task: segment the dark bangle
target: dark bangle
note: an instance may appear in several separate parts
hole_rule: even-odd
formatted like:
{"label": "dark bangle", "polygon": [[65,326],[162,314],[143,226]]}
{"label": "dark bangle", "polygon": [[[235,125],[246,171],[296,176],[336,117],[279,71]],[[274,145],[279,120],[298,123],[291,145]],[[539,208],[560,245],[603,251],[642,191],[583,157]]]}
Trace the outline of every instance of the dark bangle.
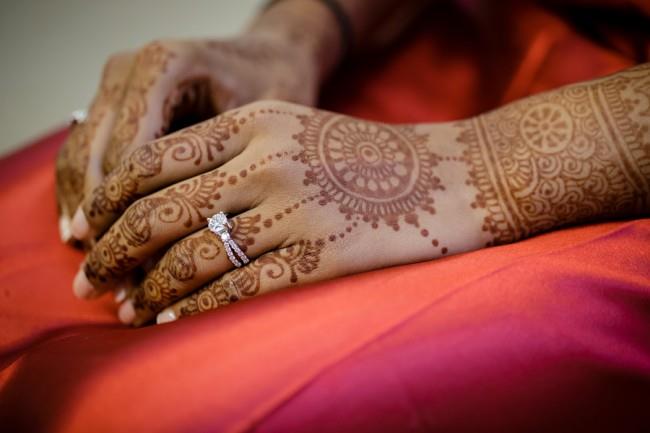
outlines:
{"label": "dark bangle", "polygon": [[[334,0],[314,0],[318,1],[327,7],[331,12],[336,20],[339,31],[341,43],[341,58],[339,63],[345,59],[353,49],[353,39],[354,41],[352,22],[338,1]],[[283,0],[269,0],[261,10],[265,11],[269,9],[278,3],[279,3]]]}

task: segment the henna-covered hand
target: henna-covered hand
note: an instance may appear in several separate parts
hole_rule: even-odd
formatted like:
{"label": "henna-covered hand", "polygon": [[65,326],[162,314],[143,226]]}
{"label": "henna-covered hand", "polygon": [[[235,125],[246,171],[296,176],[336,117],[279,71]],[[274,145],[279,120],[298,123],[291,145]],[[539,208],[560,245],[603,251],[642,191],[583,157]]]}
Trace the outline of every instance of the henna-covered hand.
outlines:
{"label": "henna-covered hand", "polygon": [[[77,292],[92,296],[120,283],[133,269],[155,257],[159,258],[119,309],[123,322],[141,324],[159,314],[159,321],[166,321],[288,286],[389,266],[420,261],[520,239],[565,224],[606,217],[624,217],[650,211],[650,94],[650,67],[642,66],[602,80],[572,86],[526,99],[470,120],[445,124],[385,125],[280,102],[258,102],[147,144],[148,156],[127,154],[102,185],[127,210],[106,232],[90,252],[76,281]],[[218,238],[207,230],[205,219],[220,210],[232,215],[232,236],[253,262],[234,270]],[[152,169],[139,169],[137,161],[156,161]],[[97,231],[103,231],[110,221],[98,219]]]}
{"label": "henna-covered hand", "polygon": [[[158,254],[162,256],[139,283],[122,310],[122,319],[141,324],[178,300],[174,314],[188,314],[223,303],[299,283],[304,283],[386,266],[423,260],[467,249],[475,244],[459,234],[447,234],[446,220],[456,218],[456,231],[475,222],[448,216],[465,190],[462,151],[451,139],[438,142],[431,135],[431,126],[391,125],[370,122],[281,102],[257,102],[152,142],[128,153],[98,188],[103,189],[120,205],[128,208],[91,249],[77,283],[77,292],[91,297],[119,284],[136,268]],[[253,261],[245,267],[234,269],[217,237],[206,228],[206,218],[221,210],[233,216],[232,237]],[[100,233],[112,219],[92,218]],[[469,208],[472,197],[465,193],[465,205]],[[195,298],[182,299],[195,291]],[[91,205],[89,215],[97,211]]]}

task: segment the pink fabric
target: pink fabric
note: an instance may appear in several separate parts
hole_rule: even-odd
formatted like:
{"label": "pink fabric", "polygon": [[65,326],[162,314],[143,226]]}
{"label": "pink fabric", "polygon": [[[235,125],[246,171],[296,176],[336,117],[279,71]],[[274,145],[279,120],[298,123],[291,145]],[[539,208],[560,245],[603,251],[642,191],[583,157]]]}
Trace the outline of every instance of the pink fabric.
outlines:
{"label": "pink fabric", "polygon": [[[0,426],[8,431],[78,432],[245,432],[275,432],[586,431],[647,432],[650,416],[650,219],[612,222],[557,231],[514,244],[428,262],[377,271],[265,296],[164,326],[130,329],[117,324],[113,303],[107,299],[92,303],[74,299],[69,285],[82,256],[58,242],[53,180],[53,156],[66,133],[48,136],[30,148],[0,162]],[[484,74],[480,50],[466,18],[456,10],[440,8],[422,32],[413,35],[384,60],[370,60],[331,83],[325,93],[325,105],[351,114],[388,121],[449,120],[535,91],[602,74],[633,64],[628,57],[589,42],[556,17],[533,6],[511,11],[511,25],[504,27],[518,44],[499,54],[503,60],[493,72],[502,82],[491,82]],[[459,28],[471,36],[456,37]]]}

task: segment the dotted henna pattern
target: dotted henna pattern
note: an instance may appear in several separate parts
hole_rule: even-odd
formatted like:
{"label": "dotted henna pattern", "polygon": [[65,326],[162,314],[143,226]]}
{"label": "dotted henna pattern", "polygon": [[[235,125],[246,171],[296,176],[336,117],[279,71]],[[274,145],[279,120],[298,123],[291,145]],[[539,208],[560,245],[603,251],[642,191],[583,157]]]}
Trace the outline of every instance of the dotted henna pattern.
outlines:
{"label": "dotted henna pattern", "polygon": [[650,151],[647,111],[649,107],[650,67],[644,66],[595,83],[571,86],[556,92],[538,95],[459,124],[461,131],[458,140],[465,148],[465,159],[470,167],[468,184],[478,189],[472,208],[486,210],[483,230],[492,234],[493,238],[487,245],[507,243],[565,224],[586,221],[595,217],[629,215],[647,211],[649,203]]}

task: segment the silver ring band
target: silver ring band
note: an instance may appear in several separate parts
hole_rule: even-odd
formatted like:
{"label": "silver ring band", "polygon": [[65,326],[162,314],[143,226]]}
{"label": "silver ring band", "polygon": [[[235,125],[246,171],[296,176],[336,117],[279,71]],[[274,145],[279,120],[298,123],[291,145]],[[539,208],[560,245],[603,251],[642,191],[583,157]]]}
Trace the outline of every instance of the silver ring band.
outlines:
{"label": "silver ring band", "polygon": [[224,212],[220,212],[207,219],[208,223],[208,229],[219,237],[223,244],[227,255],[229,259],[233,264],[237,268],[249,263],[249,259],[241,249],[231,237],[229,229],[233,228]]}

